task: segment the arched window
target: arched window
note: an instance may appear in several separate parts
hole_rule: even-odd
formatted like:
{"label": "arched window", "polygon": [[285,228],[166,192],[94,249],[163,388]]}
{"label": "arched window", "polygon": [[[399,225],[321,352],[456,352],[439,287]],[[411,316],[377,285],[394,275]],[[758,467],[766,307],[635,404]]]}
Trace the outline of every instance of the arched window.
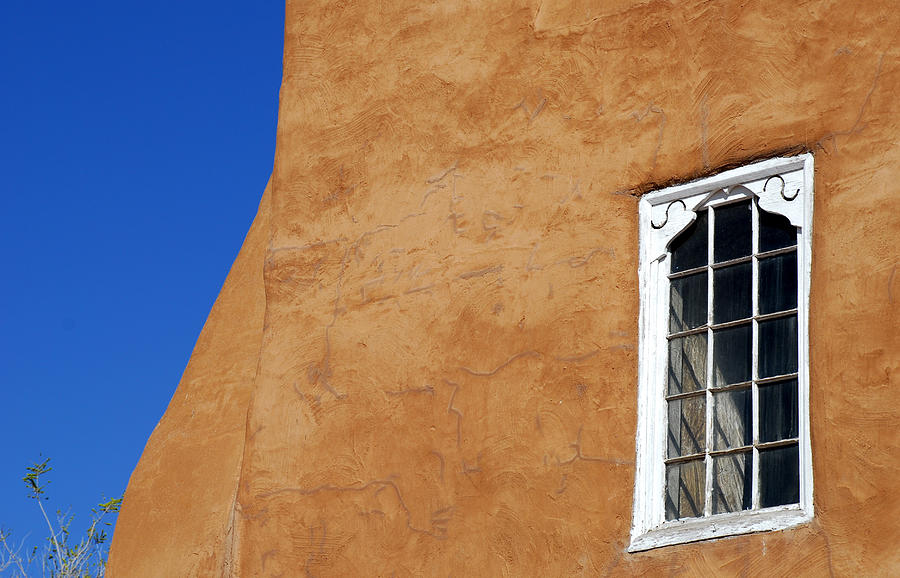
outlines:
{"label": "arched window", "polygon": [[809,437],[808,307],[814,158],[809,154],[755,163],[702,180],[649,193],[640,202],[641,240],[640,285],[641,299],[637,461],[631,551],[736,534],[781,529],[809,521],[813,516],[811,451]]}

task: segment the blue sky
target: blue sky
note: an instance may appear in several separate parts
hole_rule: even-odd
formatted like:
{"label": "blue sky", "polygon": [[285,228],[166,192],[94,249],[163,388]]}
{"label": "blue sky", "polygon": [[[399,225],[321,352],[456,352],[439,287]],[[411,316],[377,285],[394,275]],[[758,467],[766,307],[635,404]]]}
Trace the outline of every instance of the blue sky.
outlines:
{"label": "blue sky", "polygon": [[190,0],[145,2],[3,0],[0,4],[0,398],[0,524],[21,537],[30,532],[33,544],[47,534],[21,480],[25,466],[43,456],[52,458],[51,508],[71,509],[83,523],[102,496],[120,496],[150,434],[172,396],[204,322],[251,223],[273,163],[282,56],[284,4],[276,1]]}

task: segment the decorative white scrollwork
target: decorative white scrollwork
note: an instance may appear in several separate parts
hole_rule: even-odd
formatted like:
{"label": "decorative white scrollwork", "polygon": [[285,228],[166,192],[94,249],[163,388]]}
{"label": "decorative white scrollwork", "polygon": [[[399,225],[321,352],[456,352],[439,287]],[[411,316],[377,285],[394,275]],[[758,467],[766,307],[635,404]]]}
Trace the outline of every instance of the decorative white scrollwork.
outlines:
{"label": "decorative white scrollwork", "polygon": [[677,199],[669,204],[666,209],[665,218],[663,222],[658,225],[651,220],[651,227],[656,230],[663,228],[668,222],[669,218],[669,211],[675,203],[680,203],[683,210],[688,210],[683,200]]}
{"label": "decorative white scrollwork", "polygon": [[677,199],[669,203],[665,209],[664,218],[655,220],[651,212],[650,223],[653,234],[649,237],[651,254],[657,259],[665,256],[668,242],[685,229],[695,220],[697,216],[693,209],[689,207],[685,200]]}
{"label": "decorative white scrollwork", "polygon": [[[759,206],[766,211],[784,216],[796,227],[802,227],[804,210],[801,197],[804,189],[803,169],[767,176],[769,177],[745,184],[758,198]],[[791,190],[795,191],[792,195],[784,193]]]}
{"label": "decorative white scrollwork", "polygon": [[785,181],[783,177],[779,175],[773,175],[766,180],[763,186],[763,191],[766,192],[769,182],[773,179],[779,179],[781,183],[781,188],[779,193],[783,199],[789,202],[795,200],[799,196],[800,192],[800,188],[798,188],[793,196],[789,198],[784,194],[785,188]]}
{"label": "decorative white scrollwork", "polygon": [[647,256],[653,260],[663,259],[672,240],[693,223],[697,216],[696,212],[710,205],[717,205],[735,198],[755,196],[761,209],[767,212],[784,216],[796,227],[803,227],[804,204],[803,200],[804,182],[804,172],[802,167],[775,174],[748,175],[750,180],[703,189],[696,188],[692,194],[663,203],[650,206],[649,224],[652,234],[648,236],[649,240]]}

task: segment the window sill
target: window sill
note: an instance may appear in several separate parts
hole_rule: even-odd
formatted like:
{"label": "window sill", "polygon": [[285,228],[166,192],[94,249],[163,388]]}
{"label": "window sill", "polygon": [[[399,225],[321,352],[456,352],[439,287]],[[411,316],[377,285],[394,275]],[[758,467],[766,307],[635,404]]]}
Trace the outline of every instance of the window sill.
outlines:
{"label": "window sill", "polygon": [[759,510],[716,515],[711,517],[667,522],[634,538],[628,548],[628,552],[638,552],[660,547],[718,538],[766,531],[783,530],[809,522],[813,517],[812,513],[804,510],[798,505],[791,505]]}

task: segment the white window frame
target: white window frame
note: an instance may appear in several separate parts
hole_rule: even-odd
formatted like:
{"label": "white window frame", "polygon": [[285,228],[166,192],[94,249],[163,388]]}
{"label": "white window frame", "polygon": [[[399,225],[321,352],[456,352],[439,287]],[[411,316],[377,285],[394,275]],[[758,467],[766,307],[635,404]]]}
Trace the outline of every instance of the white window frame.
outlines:
{"label": "white window frame", "polygon": [[[648,193],[642,197],[639,205],[640,235],[639,287],[640,291],[638,414],[636,448],[636,472],[630,553],[664,546],[748,533],[784,529],[808,522],[813,518],[813,477],[809,419],[809,393],[808,324],[813,202],[813,154],[804,154],[796,157],[775,158],[751,164],[696,181]],[[667,245],[695,220],[699,209],[733,201],[730,187],[735,187],[735,194],[756,198],[765,211],[784,215],[798,229],[798,338],[799,470],[800,484],[798,504],[669,521],[665,520],[665,474],[667,411],[665,393],[668,358],[667,337],[670,293],[668,276],[671,258]],[[753,350],[754,366],[757,353]]]}

